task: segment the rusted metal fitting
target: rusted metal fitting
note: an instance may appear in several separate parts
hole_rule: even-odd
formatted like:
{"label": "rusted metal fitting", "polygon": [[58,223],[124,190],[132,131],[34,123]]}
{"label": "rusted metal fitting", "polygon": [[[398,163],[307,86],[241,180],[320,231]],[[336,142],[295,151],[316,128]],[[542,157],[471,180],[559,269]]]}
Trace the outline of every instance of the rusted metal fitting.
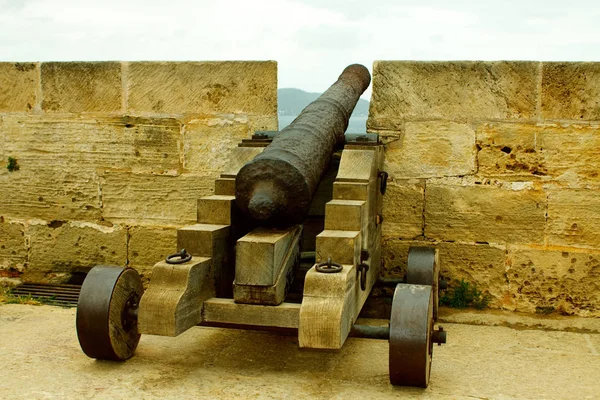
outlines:
{"label": "rusted metal fitting", "polygon": [[169,264],[180,264],[185,263],[191,260],[192,259],[192,255],[187,253],[186,249],[182,249],[179,253],[172,254],[168,256],[167,256],[165,261]]}
{"label": "rusted metal fitting", "polygon": [[359,273],[360,281],[360,286],[362,291],[366,291],[367,273],[369,269],[369,265],[368,264],[363,262],[363,263],[359,264],[357,270],[358,275]]}
{"label": "rusted metal fitting", "polygon": [[321,273],[337,273],[342,271],[343,269],[342,265],[337,263],[332,262],[331,258],[328,258],[327,262],[322,262],[317,264],[315,267],[316,270]]}
{"label": "rusted metal fitting", "polygon": [[387,188],[387,182],[389,174],[385,171],[380,171],[378,175],[380,180],[380,193],[383,195],[385,195]]}
{"label": "rusted metal fitting", "polygon": [[447,340],[447,332],[445,331],[444,330],[442,326],[441,325],[438,329],[433,331],[431,339],[433,343],[437,343],[439,347],[441,344],[446,344]]}

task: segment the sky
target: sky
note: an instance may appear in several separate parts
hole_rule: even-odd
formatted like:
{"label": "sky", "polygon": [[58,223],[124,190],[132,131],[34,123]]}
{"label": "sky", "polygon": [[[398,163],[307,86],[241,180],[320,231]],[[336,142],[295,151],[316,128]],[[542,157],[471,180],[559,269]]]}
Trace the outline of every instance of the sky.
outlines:
{"label": "sky", "polygon": [[[212,60],[274,60],[278,62],[279,87],[295,87],[319,93],[333,83],[346,65],[360,63],[372,69],[373,60],[533,60],[600,61],[600,1],[576,0],[567,1],[543,0],[455,0],[451,1],[431,0],[199,0],[0,0],[0,61],[149,60],[195,61]],[[370,89],[363,97],[369,99]]]}

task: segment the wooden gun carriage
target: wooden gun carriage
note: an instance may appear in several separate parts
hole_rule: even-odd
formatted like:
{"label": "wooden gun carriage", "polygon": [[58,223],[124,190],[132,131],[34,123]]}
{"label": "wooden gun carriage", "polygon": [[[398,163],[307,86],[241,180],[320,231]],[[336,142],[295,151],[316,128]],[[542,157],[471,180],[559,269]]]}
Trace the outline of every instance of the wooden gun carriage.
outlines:
{"label": "wooden gun carriage", "polygon": [[297,333],[300,348],[339,350],[349,336],[388,339],[390,344],[389,361],[390,381],[395,385],[427,387],[434,343],[445,343],[445,331],[433,329],[438,306],[439,272],[436,249],[419,247],[409,249],[406,280],[386,280],[395,286],[389,325],[385,327],[360,326],[355,322],[378,278],[381,260],[382,199],[386,189],[387,174],[382,171],[384,150],[376,134],[344,134],[351,114],[359,97],[370,84],[369,70],[359,65],[351,65],[321,97],[309,105],[291,125],[280,132],[257,132],[234,149],[228,165],[216,181],[214,194],[198,200],[197,224],[177,229],[177,252],[154,266],[149,287],[144,293],[139,275],[134,269],[108,266],[95,266],[89,273],[82,287],[77,312],[77,333],[83,352],[93,359],[124,360],[132,356],[142,334],[176,336],[197,325],[254,329],[292,330]]}

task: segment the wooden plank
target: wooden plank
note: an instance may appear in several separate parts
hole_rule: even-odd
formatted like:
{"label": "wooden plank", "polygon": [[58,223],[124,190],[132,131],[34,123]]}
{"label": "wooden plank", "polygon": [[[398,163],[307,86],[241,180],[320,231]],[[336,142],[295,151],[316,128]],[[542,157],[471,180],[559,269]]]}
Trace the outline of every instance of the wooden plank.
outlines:
{"label": "wooden plank", "polygon": [[245,304],[239,304],[230,299],[226,299],[213,298],[205,301],[203,305],[202,322],[263,327],[294,328],[298,328],[299,320],[300,304],[290,303],[283,303],[277,306],[272,306]]}
{"label": "wooden plank", "polygon": [[349,231],[325,230],[316,237],[316,258],[317,262],[323,262],[330,258],[336,263],[353,265],[360,259],[361,243],[361,235],[359,231]]}
{"label": "wooden plank", "polygon": [[217,258],[224,252],[230,228],[226,225],[204,224],[195,224],[177,229],[177,244],[178,250],[185,248],[188,253],[194,256],[199,256]]}
{"label": "wooden plank", "polygon": [[333,158],[328,169],[322,177],[312,199],[308,215],[310,217],[320,216],[321,217],[325,215],[325,204],[332,199],[334,182],[338,173],[339,163],[339,158]]}
{"label": "wooden plank", "polygon": [[344,265],[341,272],[328,274],[317,272],[314,267],[308,271],[305,279],[304,294],[299,317],[299,329],[298,334],[300,348],[332,349],[341,349],[352,327],[355,303],[354,299],[356,283],[356,269],[354,265]]}
{"label": "wooden plank", "polygon": [[326,205],[325,226],[325,230],[361,231],[366,225],[366,220],[368,216],[366,214],[366,201],[346,200],[331,200]]}
{"label": "wooden plank", "polygon": [[360,200],[367,201],[369,196],[368,189],[368,183],[360,182],[334,182],[333,187],[333,199],[346,200]]}
{"label": "wooden plank", "polygon": [[[236,280],[234,284],[233,295],[235,302],[249,304],[277,305],[281,304],[284,300],[295,274],[295,267],[299,258],[301,231],[301,225],[291,232],[293,232],[293,239],[289,246],[285,256],[280,267],[278,267],[279,271],[277,276],[273,285],[247,285],[241,284]],[[259,265],[254,267],[261,267]]]}
{"label": "wooden plank", "polygon": [[197,202],[197,222],[201,224],[229,225],[233,224],[232,219],[233,209],[235,200],[235,196],[219,195],[212,195],[200,198]]}
{"label": "wooden plank", "polygon": [[178,250],[184,249],[193,256],[197,256],[208,257],[212,259],[212,266],[214,273],[214,280],[217,296],[222,297],[232,297],[232,285],[234,278],[234,266],[233,241],[231,237],[231,227],[227,225],[196,224],[178,229],[177,234],[177,242]]}
{"label": "wooden plank", "polygon": [[164,261],[157,263],[152,269],[152,283],[143,295],[140,304],[138,316],[138,328],[140,333],[167,336],[176,336],[199,323],[202,318],[201,314],[203,301],[215,296],[214,282],[211,275],[211,259],[204,257],[195,257],[190,261],[183,264],[168,264]]}
{"label": "wooden plank", "polygon": [[372,176],[372,166],[374,165],[377,154],[376,150],[380,146],[374,146],[373,149],[357,150],[345,149],[342,154],[336,182],[369,182]]}
{"label": "wooden plank", "polygon": [[[371,148],[357,149],[348,148],[343,151],[337,179],[334,185],[334,199],[327,204],[325,219],[325,230],[317,236],[316,245],[317,261],[324,261],[330,256],[334,262],[343,264],[343,270],[338,273],[325,274],[317,272],[314,267],[306,273],[303,301],[300,312],[299,333],[299,347],[327,349],[340,349],[347,337],[378,276],[381,257],[381,225],[377,223],[377,215],[381,213],[381,198],[378,173],[382,165],[383,155],[382,146],[375,146]],[[358,267],[363,261],[370,266],[366,275],[365,290],[361,290],[360,277]],[[365,260],[361,260],[361,251],[365,249],[369,257]]]}
{"label": "wooden plank", "polygon": [[219,178],[215,180],[215,195],[226,195],[235,196],[235,178]]}
{"label": "wooden plank", "polygon": [[267,286],[274,285],[281,269],[284,265],[284,261],[292,244],[298,237],[301,231],[301,225],[296,225],[283,229],[274,229],[261,227],[254,230],[237,241],[236,252],[235,280],[236,284],[243,285],[256,285]]}

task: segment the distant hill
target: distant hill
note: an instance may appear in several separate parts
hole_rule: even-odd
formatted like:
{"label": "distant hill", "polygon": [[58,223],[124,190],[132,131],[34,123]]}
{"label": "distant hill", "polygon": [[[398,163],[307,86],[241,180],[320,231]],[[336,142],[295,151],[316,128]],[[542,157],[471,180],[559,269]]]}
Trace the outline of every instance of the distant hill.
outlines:
{"label": "distant hill", "polygon": [[[311,102],[318,98],[322,93],[313,93],[294,88],[283,88],[278,90],[278,114],[284,116],[296,116]],[[369,101],[360,98],[352,115],[355,116],[368,116],[369,105]]]}

